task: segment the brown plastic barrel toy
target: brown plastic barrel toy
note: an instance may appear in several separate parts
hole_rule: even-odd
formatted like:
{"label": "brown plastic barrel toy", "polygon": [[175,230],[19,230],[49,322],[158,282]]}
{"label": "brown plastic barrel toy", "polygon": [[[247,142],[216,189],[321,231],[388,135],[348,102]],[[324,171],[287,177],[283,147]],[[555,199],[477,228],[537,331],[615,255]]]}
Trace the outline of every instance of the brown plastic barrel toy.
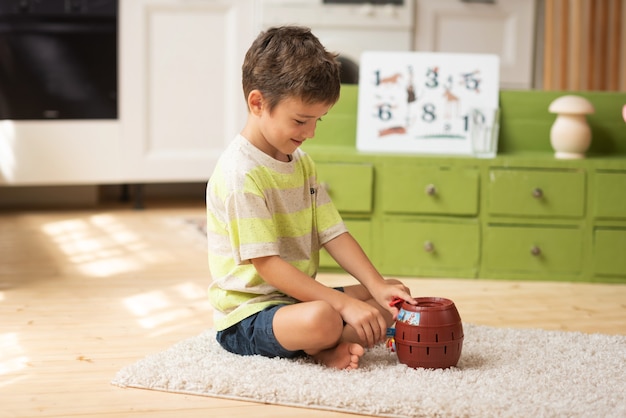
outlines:
{"label": "brown plastic barrel toy", "polygon": [[461,354],[464,335],[461,319],[454,303],[448,299],[436,297],[420,297],[415,299],[417,305],[412,305],[404,301],[399,307],[400,311],[397,318],[395,336],[396,352],[400,362],[414,368],[449,368],[457,364]]}

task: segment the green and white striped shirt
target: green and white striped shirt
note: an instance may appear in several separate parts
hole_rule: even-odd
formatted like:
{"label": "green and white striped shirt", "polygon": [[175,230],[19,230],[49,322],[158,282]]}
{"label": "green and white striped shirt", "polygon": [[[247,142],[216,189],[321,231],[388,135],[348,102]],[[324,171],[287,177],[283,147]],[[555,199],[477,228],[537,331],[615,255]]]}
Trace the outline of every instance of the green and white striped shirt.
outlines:
{"label": "green and white striped shirt", "polygon": [[291,162],[281,162],[262,152],[239,134],[231,143],[220,158],[207,186],[206,198],[207,212],[208,258],[213,281],[209,289],[209,298],[214,310],[214,328],[219,331],[225,329],[271,305],[297,302],[264,281],[250,261],[254,258],[276,255],[311,277],[315,278],[319,263],[319,251],[322,245],[348,230],[324,188],[318,187],[314,162],[306,153],[299,149],[293,154]]}

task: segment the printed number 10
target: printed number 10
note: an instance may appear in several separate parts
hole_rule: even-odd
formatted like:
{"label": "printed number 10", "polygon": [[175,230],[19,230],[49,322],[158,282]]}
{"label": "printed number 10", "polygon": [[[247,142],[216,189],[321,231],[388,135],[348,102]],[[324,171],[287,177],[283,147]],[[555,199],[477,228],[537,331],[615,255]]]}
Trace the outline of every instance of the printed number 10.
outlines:
{"label": "printed number 10", "polygon": [[463,116],[464,124],[464,130],[468,132],[470,119],[471,117],[474,125],[480,126],[484,125],[486,121],[486,119],[483,113],[479,111],[475,110],[470,114]]}

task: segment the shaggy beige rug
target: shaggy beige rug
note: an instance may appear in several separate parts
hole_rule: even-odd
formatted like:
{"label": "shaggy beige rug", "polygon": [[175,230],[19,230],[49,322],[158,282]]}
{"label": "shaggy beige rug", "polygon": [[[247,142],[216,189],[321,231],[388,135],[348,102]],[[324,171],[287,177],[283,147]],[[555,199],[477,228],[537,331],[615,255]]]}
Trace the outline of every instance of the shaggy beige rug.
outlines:
{"label": "shaggy beige rug", "polygon": [[626,336],[615,336],[538,330],[506,329],[464,324],[465,341],[458,367],[445,370],[412,369],[398,362],[396,355],[381,345],[366,352],[359,370],[342,371],[325,368],[305,360],[270,359],[257,356],[241,357],[226,352],[215,342],[212,330],[183,341],[164,351],[147,357],[120,370],[111,383],[120,386],[328,410],[388,417],[626,417]]}

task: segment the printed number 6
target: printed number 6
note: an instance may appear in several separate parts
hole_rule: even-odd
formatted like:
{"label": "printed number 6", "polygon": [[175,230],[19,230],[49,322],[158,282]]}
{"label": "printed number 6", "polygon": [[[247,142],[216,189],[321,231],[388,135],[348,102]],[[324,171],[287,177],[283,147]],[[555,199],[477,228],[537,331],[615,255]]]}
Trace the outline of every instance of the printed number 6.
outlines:
{"label": "printed number 6", "polygon": [[391,119],[392,118],[391,105],[389,104],[384,104],[379,106],[378,111],[378,115],[379,119],[383,121],[387,121]]}

